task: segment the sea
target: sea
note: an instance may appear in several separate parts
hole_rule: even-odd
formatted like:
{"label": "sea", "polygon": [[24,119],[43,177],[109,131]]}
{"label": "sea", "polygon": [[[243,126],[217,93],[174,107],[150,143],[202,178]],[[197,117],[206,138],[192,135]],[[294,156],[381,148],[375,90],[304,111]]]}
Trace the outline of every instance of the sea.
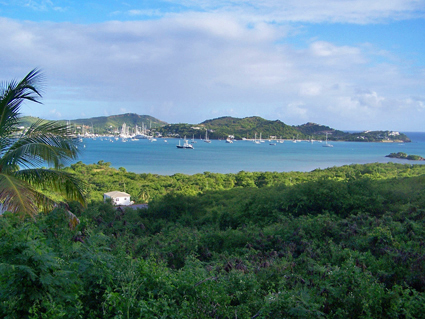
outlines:
{"label": "sea", "polygon": [[112,167],[118,168],[122,167],[131,172],[138,173],[149,173],[163,175],[170,175],[181,173],[190,175],[207,172],[216,173],[237,173],[241,171],[254,172],[278,172],[299,171],[304,172],[331,167],[353,164],[378,163],[392,162],[410,164],[425,164],[425,161],[413,161],[385,157],[391,153],[403,152],[409,155],[418,155],[425,158],[425,132],[404,132],[413,141],[409,143],[330,142],[334,147],[321,147],[325,143],[302,141],[295,142],[286,140],[282,143],[266,140],[259,144],[249,141],[238,140],[228,144],[225,140],[211,140],[211,144],[199,139],[194,140],[193,149],[180,149],[176,147],[179,143],[183,144],[183,140],[172,138],[159,138],[155,141],[143,140],[116,140],[112,138],[84,138],[79,146],[80,156],[75,162],[80,161],[86,164],[92,164],[100,161],[109,162]]}

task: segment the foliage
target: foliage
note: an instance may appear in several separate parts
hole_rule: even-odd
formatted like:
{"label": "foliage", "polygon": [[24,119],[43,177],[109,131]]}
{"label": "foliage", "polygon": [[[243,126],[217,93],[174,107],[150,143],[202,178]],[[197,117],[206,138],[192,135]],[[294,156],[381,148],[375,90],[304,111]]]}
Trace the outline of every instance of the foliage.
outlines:
{"label": "foliage", "polygon": [[421,318],[425,310],[425,249],[422,241],[425,236],[425,167],[420,165],[382,164],[353,165],[304,173],[268,173],[210,174],[159,176],[115,171],[105,163],[93,165],[76,164],[73,169],[94,182],[109,176],[126,176],[126,185],[131,178],[136,183],[144,183],[146,190],[156,187],[147,209],[117,209],[109,204],[93,200],[85,209],[72,202],[69,207],[82,221],[76,229],[69,229],[62,208],[38,217],[38,221],[17,219],[13,214],[0,218],[0,256],[1,260],[0,299],[1,315],[10,318],[261,318]]}
{"label": "foliage", "polygon": [[148,203],[167,194],[175,194],[192,195],[203,194],[208,191],[221,191],[236,188],[261,188],[280,185],[292,186],[309,181],[313,182],[322,179],[337,181],[346,181],[367,178],[376,180],[392,178],[397,176],[412,177],[425,174],[425,165],[404,165],[395,163],[381,164],[376,163],[363,165],[352,165],[322,169],[317,169],[311,172],[248,172],[242,171],[235,174],[224,174],[207,172],[192,175],[178,174],[167,176],[147,173],[137,174],[114,168],[108,162],[100,161],[95,164],[88,165],[78,162],[64,169],[69,173],[84,181],[87,185],[87,202],[103,200],[103,194],[115,190],[124,191],[130,194],[135,203]]}
{"label": "foliage", "polygon": [[[4,85],[0,92],[0,203],[3,209],[13,212],[24,212],[33,216],[40,208],[51,209],[55,204],[51,197],[45,195],[45,190],[53,191],[61,194],[71,200],[77,200],[84,204],[83,190],[81,182],[72,175],[59,169],[68,161],[77,158],[77,147],[66,125],[61,125],[57,122],[38,120],[26,130],[20,133],[18,127],[20,122],[19,113],[21,105],[24,101],[30,101],[38,103],[41,96],[38,87],[41,80],[41,73],[37,70],[33,70],[24,77],[20,82],[12,81]],[[43,164],[52,165],[55,169],[37,168]]]}
{"label": "foliage", "polygon": [[418,155],[409,155],[403,152],[400,152],[396,153],[391,153],[385,157],[396,158],[411,160],[421,161],[425,160],[424,158]]}
{"label": "foliage", "polygon": [[225,139],[231,135],[238,139],[248,138],[253,139],[256,133],[258,138],[262,132],[262,137],[268,139],[272,137],[278,139],[311,139],[324,140],[327,132],[329,134],[328,139],[333,140],[356,141],[366,142],[389,141],[397,141],[410,142],[410,140],[405,134],[394,135],[387,131],[373,131],[357,133],[351,133],[333,129],[329,127],[312,123],[308,123],[297,126],[290,126],[278,120],[270,121],[257,116],[242,118],[222,117],[205,121],[197,125],[184,123],[180,124],[168,124],[159,129],[162,135],[167,136],[185,136],[189,137],[193,136],[197,137],[204,138],[206,129],[208,132],[208,137],[212,139]]}
{"label": "foliage", "polygon": [[[79,119],[73,120],[72,128],[74,133],[79,134],[83,133],[83,126],[88,132],[99,134],[113,134],[122,127],[124,122],[129,128],[134,129],[136,125],[141,128],[143,125],[149,129],[152,135],[159,133],[163,136],[192,137],[204,139],[207,131],[209,139],[225,139],[229,136],[239,139],[247,138],[252,140],[255,136],[255,133],[259,139],[261,133],[263,138],[290,139],[309,139],[324,140],[327,132],[329,134],[328,140],[336,140],[370,142],[388,141],[407,142],[411,141],[403,132],[396,135],[389,131],[371,131],[356,133],[351,133],[333,129],[327,126],[311,123],[295,126],[291,126],[284,123],[279,120],[270,121],[257,116],[243,118],[223,117],[207,120],[198,124],[180,123],[168,124],[151,116],[128,113],[119,115],[97,117],[86,119]],[[31,117],[24,117],[22,120],[23,125],[28,126],[39,119]]]}
{"label": "foliage", "polygon": [[314,136],[316,138],[325,136],[327,132],[329,134],[328,139],[333,140],[355,141],[362,142],[378,142],[383,141],[412,142],[405,134],[401,133],[395,134],[389,131],[371,131],[357,132],[351,133],[333,129],[330,127],[308,122],[308,123],[295,127],[301,132],[306,135],[310,136]]}
{"label": "foliage", "polygon": [[120,129],[125,122],[128,127],[135,129],[136,125],[140,128],[144,125],[147,129],[155,129],[167,124],[167,123],[157,119],[151,116],[145,115],[139,115],[131,113],[117,115],[97,117],[86,119],[77,119],[73,121],[75,126],[85,126],[89,128],[93,128],[96,134],[108,134],[114,133],[114,130]]}

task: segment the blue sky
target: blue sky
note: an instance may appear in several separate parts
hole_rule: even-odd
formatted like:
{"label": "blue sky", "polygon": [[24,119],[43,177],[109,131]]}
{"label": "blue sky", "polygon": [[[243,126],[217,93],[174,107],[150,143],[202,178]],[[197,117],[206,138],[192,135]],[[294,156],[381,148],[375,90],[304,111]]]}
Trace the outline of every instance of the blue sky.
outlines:
{"label": "blue sky", "polygon": [[425,131],[425,0],[256,0],[140,1],[0,0],[0,81],[20,79],[34,67],[42,68],[46,78],[42,105],[25,104],[23,114],[52,119],[71,119],[128,113],[148,114],[171,123],[195,123],[222,116],[245,117],[255,115],[293,125],[314,122],[340,129],[355,130],[378,130]]}

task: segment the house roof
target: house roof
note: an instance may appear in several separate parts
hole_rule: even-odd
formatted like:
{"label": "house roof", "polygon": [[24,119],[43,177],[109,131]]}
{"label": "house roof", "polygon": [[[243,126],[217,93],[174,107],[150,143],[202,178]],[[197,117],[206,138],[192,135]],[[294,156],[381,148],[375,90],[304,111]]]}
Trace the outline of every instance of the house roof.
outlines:
{"label": "house roof", "polygon": [[125,197],[130,197],[130,194],[124,193],[126,192],[113,191],[111,192],[105,193],[103,194],[112,198]]}

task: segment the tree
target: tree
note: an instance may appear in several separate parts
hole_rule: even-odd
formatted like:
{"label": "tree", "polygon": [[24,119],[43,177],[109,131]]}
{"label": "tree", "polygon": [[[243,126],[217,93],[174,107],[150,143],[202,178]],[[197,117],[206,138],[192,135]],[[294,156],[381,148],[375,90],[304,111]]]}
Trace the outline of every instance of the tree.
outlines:
{"label": "tree", "polygon": [[[76,158],[78,154],[77,140],[73,139],[68,126],[55,121],[39,120],[30,126],[27,130],[21,131],[18,127],[20,120],[20,106],[25,101],[31,101],[37,103],[41,103],[40,85],[43,78],[40,70],[34,69],[25,76],[20,82],[14,81],[0,85],[0,203],[4,210],[12,212],[21,212],[34,216],[41,208],[45,210],[51,209],[56,203],[46,192],[54,192],[62,195],[65,199],[78,201],[84,205],[84,183],[71,174],[58,169],[69,161]],[[45,164],[51,168],[40,168]]]}

